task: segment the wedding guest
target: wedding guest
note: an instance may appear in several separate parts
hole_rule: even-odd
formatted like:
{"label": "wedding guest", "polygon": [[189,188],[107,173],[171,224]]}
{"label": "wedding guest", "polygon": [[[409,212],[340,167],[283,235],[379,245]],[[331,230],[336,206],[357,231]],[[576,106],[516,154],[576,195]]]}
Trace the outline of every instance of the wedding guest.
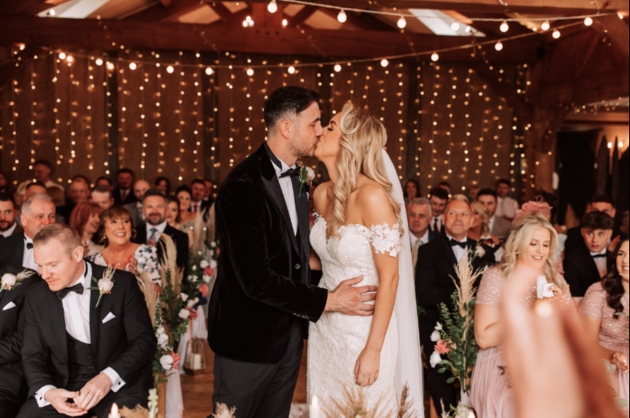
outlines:
{"label": "wedding guest", "polygon": [[79,203],[86,202],[89,197],[89,182],[87,178],[81,175],[75,175],[73,178],[68,189],[69,201],[63,206],[57,208],[57,214],[63,217],[65,223],[69,222],[70,215],[75,206]]}
{"label": "wedding guest", "polygon": [[149,245],[135,243],[130,240],[135,233],[128,211],[121,206],[115,205],[103,212],[101,216],[99,227],[95,235],[95,242],[104,245],[104,249],[86,258],[90,261],[100,266],[110,266],[120,270],[128,271],[136,275],[142,272],[146,272],[154,283],[161,283],[161,280],[156,248]]}
{"label": "wedding guest", "polygon": [[190,211],[194,213],[200,213],[208,208],[208,203],[203,200],[206,194],[206,186],[204,180],[196,179],[191,182],[190,189],[191,187],[192,198],[191,202]]}
{"label": "wedding guest", "polygon": [[420,186],[418,180],[414,179],[408,179],[403,190],[405,205],[409,205],[410,202],[416,198],[420,198]]}
{"label": "wedding guest", "polygon": [[498,203],[498,197],[496,192],[492,189],[488,188],[480,189],[477,195],[476,200],[482,204],[489,217],[488,225],[490,233],[502,240],[506,239],[511,229],[511,223],[505,219],[499,216],[496,216],[496,212]]}
{"label": "wedding guest", "polygon": [[36,194],[47,194],[47,190],[45,185],[37,181],[32,181],[26,185],[25,192],[25,199],[27,199]]}
{"label": "wedding guest", "polygon": [[[550,222],[552,218],[552,209],[547,201],[539,200],[534,201],[529,201],[523,204],[521,208],[516,210],[516,216],[513,222],[521,216],[533,213],[538,213]],[[564,256],[565,245],[567,237],[564,229],[558,226],[554,226],[557,232],[558,243],[556,252],[559,264],[558,266],[558,270],[560,274],[564,275],[564,269],[562,263]]]}
{"label": "wedding guest", "polygon": [[44,160],[37,160],[33,165],[33,176],[37,181],[41,183],[47,188],[55,187],[59,189],[64,193],[64,187],[60,184],[56,183],[51,180],[51,176],[53,169],[52,165],[48,161]]}
{"label": "wedding guest", "polygon": [[505,179],[501,179],[496,182],[497,202],[497,208],[495,213],[497,217],[501,217],[509,221],[512,221],[516,215],[516,211],[519,207],[518,202],[510,197],[509,198],[509,194],[511,189],[511,184],[509,180]]}
{"label": "wedding guest", "polygon": [[103,211],[102,207],[96,203],[92,202],[86,202],[82,203],[79,203],[73,210],[70,217],[69,226],[75,230],[81,238],[82,243],[84,247],[84,256],[90,256],[103,250],[103,246],[98,244],[93,241],[94,236],[97,231],[100,224],[100,217]]}
{"label": "wedding guest", "polygon": [[[455,195],[446,204],[443,215],[445,234],[440,234],[432,241],[418,249],[417,261],[415,275],[417,304],[425,309],[425,314],[420,317],[420,336],[426,358],[430,357],[433,351],[434,343],[429,339],[439,319],[439,307],[440,303],[451,304],[451,294],[456,290],[453,278],[458,279],[454,267],[463,257],[472,257],[471,251],[478,244],[473,240],[467,238],[472,216],[472,209],[466,197],[462,195]],[[425,371],[425,387],[429,392],[438,413],[442,414],[441,400],[448,411],[449,405],[456,405],[458,392],[452,383],[447,383],[449,373],[439,373],[436,368],[428,367]],[[476,269],[485,267],[485,260],[476,256],[473,260],[473,265]],[[438,189],[445,193],[444,189]]]}
{"label": "wedding guest", "polygon": [[0,193],[0,239],[23,233],[23,228],[18,224],[16,219],[17,215],[17,208],[13,198],[9,193]]}
{"label": "wedding guest", "polygon": [[125,209],[129,211],[134,226],[138,226],[145,222],[142,204],[142,200],[144,195],[150,188],[149,184],[145,179],[141,179],[134,182],[132,190],[135,198],[134,202],[124,205]]}
{"label": "wedding guest", "polygon": [[628,336],[629,294],[629,250],[628,239],[622,241],[614,253],[615,258],[611,264],[610,272],[605,276],[601,282],[597,282],[590,286],[580,304],[580,311],[583,315],[583,320],[587,337],[596,342],[599,349],[599,355],[610,362],[615,367],[615,371],[610,375],[611,383],[619,398],[628,400],[630,395],[629,387],[630,377],[628,372],[629,350]]}
{"label": "wedding guest", "polygon": [[176,197],[167,196],[167,206],[166,217],[167,223],[172,227],[181,230],[179,201]]}
{"label": "wedding guest", "polygon": [[468,194],[467,196],[470,202],[471,201],[476,200],[479,192],[481,190],[479,186],[473,185],[468,188]]}
{"label": "wedding guest", "polygon": [[162,176],[155,178],[154,184],[155,188],[161,191],[167,196],[171,194],[171,185],[170,180],[166,177]]}
{"label": "wedding guest", "polygon": [[[515,270],[523,267],[535,269],[538,276],[543,276],[551,286],[554,303],[565,304],[572,303],[568,288],[562,277],[557,272],[556,248],[557,240],[555,229],[545,218],[537,214],[528,214],[516,220],[512,232],[505,244],[505,252],[502,264],[488,270],[483,274],[477,295],[474,317],[475,340],[481,349],[472,375],[470,399],[478,417],[495,418],[514,417],[515,410],[511,392],[510,371],[506,367],[501,353],[502,333],[502,321],[500,313],[500,305],[503,288],[508,281],[521,279],[512,275]],[[521,303],[532,306],[537,298],[537,286],[531,286]]]}
{"label": "wedding guest", "polygon": [[198,214],[191,211],[192,193],[191,189],[186,185],[182,185],[177,188],[175,194],[180,203],[180,220],[182,231],[188,231],[192,226],[197,215]]}
{"label": "wedding guest", "polygon": [[90,193],[89,201],[98,205],[103,211],[109,208],[114,205],[114,200],[112,195],[112,191],[106,186],[96,186]]}
{"label": "wedding guest", "polygon": [[98,177],[95,183],[95,187],[103,186],[108,188],[112,191],[114,190],[114,186],[112,181],[109,177],[105,176],[102,176]]}
{"label": "wedding guest", "polygon": [[472,209],[471,225],[467,237],[478,242],[478,247],[481,246],[484,252],[483,256],[493,257],[495,262],[499,262],[503,253],[501,250],[501,241],[494,235],[490,233],[489,224],[489,217],[483,204],[478,201],[474,201],[471,203]]}
{"label": "wedding guest", "polygon": [[62,206],[66,203],[65,200],[65,194],[63,190],[57,187],[47,187],[46,192],[51,198],[56,207],[58,208]]}
{"label": "wedding guest", "polygon": [[564,261],[565,278],[571,287],[571,292],[574,297],[582,297],[590,286],[595,283],[600,281],[603,277],[607,275],[607,249],[612,233],[613,223],[613,219],[604,212],[595,211],[585,214],[581,221],[581,230],[584,246],[566,250]]}
{"label": "wedding guest", "polygon": [[433,240],[437,234],[431,230],[430,231],[429,225],[432,218],[432,214],[430,201],[424,197],[419,198],[414,198],[409,204],[407,208],[407,214],[410,234],[409,234],[412,251],[412,261],[415,268],[416,264],[418,248],[423,245]]}
{"label": "wedding guest", "polygon": [[153,383],[151,366],[156,347],[156,340],[143,295],[133,275],[115,270],[107,293],[93,288],[92,277],[102,279],[106,269],[83,260],[83,248],[79,234],[68,226],[57,224],[45,227],[34,237],[35,257],[44,281],[32,285],[27,293],[24,311],[25,323],[22,353],[24,371],[29,388],[29,398],[20,411],[18,418],[73,416],[81,415],[107,417],[113,403],[121,407],[147,406],[147,394]]}
{"label": "wedding guest", "polygon": [[[596,195],[587,203],[586,213],[598,211],[603,212],[610,216],[613,219],[615,219],[616,213],[616,208],[614,199],[612,197],[605,195]],[[571,250],[578,247],[585,248],[580,225],[567,230],[566,232],[567,238],[565,244],[565,250]],[[623,240],[628,238],[628,234],[615,229],[613,224],[613,230],[612,239],[616,239],[618,237]]]}
{"label": "wedding guest", "polygon": [[441,188],[447,191],[448,194],[451,195],[451,185],[449,182],[445,181],[441,181],[438,185],[437,187]]}
{"label": "wedding guest", "polygon": [[117,205],[124,205],[136,202],[137,198],[132,191],[132,186],[134,182],[134,174],[132,170],[127,168],[122,168],[117,171],[116,181],[117,187],[113,191],[115,203]]}
{"label": "wedding guest", "polygon": [[11,192],[11,188],[7,179],[7,178],[4,173],[0,172],[0,193],[9,193]]}
{"label": "wedding guest", "polygon": [[210,202],[210,204],[214,203],[215,196],[214,195],[214,190],[215,186],[214,181],[208,178],[204,178],[203,181],[205,185],[205,194],[204,201]]}
{"label": "wedding guest", "polygon": [[448,193],[445,189],[438,187],[432,189],[429,193],[429,198],[431,203],[432,211],[431,230],[437,233],[444,233],[444,227],[442,217],[444,211],[449,197]]}
{"label": "wedding guest", "polygon": [[49,196],[45,194],[35,194],[26,200],[22,205],[20,215],[23,232],[5,238],[0,240],[0,260],[15,266],[20,266],[31,269],[35,271],[39,271],[33,257],[33,238],[41,229],[47,225],[55,223],[56,220],[54,204]]}

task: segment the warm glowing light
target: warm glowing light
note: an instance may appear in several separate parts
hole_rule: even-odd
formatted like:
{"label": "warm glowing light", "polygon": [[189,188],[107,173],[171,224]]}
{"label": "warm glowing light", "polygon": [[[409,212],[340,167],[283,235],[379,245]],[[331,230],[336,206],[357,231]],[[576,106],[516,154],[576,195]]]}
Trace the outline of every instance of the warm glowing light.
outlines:
{"label": "warm glowing light", "polygon": [[282,22],[282,26],[285,27],[288,25],[288,21],[287,19],[283,19]]}
{"label": "warm glowing light", "polygon": [[70,63],[74,62],[74,57],[70,55],[69,54],[66,58],[66,61]]}
{"label": "warm glowing light", "polygon": [[593,19],[589,16],[587,16],[584,20],[584,25],[587,26],[591,26],[593,23]]}
{"label": "warm glowing light", "polygon": [[100,58],[98,58],[95,60],[95,64],[98,66],[102,66],[103,62],[104,61]]}
{"label": "warm glowing light", "polygon": [[55,16],[56,14],[55,10],[51,8],[51,10],[50,8],[47,14],[50,16]]}
{"label": "warm glowing light", "polygon": [[610,150],[611,148],[612,150],[613,144],[612,142],[608,142],[607,145],[607,146]]}
{"label": "warm glowing light", "polygon": [[246,70],[246,74],[249,76],[253,76],[254,72],[255,71],[251,68],[249,68]]}
{"label": "warm glowing light", "polygon": [[342,23],[346,22],[347,18],[346,14],[345,14],[344,10],[340,10],[339,15],[338,13],[337,20],[341,23]]}
{"label": "warm glowing light", "polygon": [[509,30],[509,26],[507,22],[508,21],[503,21],[500,26],[500,31],[505,33],[506,32]]}
{"label": "warm glowing light", "polygon": [[169,65],[166,69],[167,73],[171,74],[175,71],[174,70],[173,66]]}
{"label": "warm glowing light", "polygon": [[387,67],[389,63],[390,62],[386,59],[382,59],[380,63],[382,67]]}
{"label": "warm glowing light", "polygon": [[400,16],[399,20],[397,21],[397,25],[400,29],[404,29],[405,28],[407,23],[404,17],[405,16]]}
{"label": "warm glowing light", "polygon": [[542,23],[541,28],[544,31],[546,31],[550,29],[550,25],[549,21],[546,21]]}
{"label": "warm glowing light", "polygon": [[60,60],[64,60],[65,59],[67,55],[63,52],[60,52],[58,56]]}
{"label": "warm glowing light", "polygon": [[137,64],[135,62],[131,62],[129,65],[129,69],[134,70],[138,69],[137,68]]}
{"label": "warm glowing light", "polygon": [[340,64],[335,64],[334,66],[334,70],[335,72],[339,72],[343,69],[342,68]]}
{"label": "warm glowing light", "polygon": [[206,75],[212,75],[213,73],[213,71],[211,67],[207,67],[205,70]]}
{"label": "warm glowing light", "polygon": [[[289,74],[294,74],[296,71],[295,67],[293,66],[289,66],[287,70]],[[253,72],[252,73],[253,75]]]}
{"label": "warm glowing light", "polygon": [[267,9],[269,12],[273,14],[274,13],[278,10],[278,6],[277,5],[276,0],[270,0],[272,1],[268,4]]}
{"label": "warm glowing light", "polygon": [[497,51],[501,51],[503,49],[503,45],[501,41],[499,41],[495,44],[495,48]]}
{"label": "warm glowing light", "polygon": [[460,27],[460,24],[457,22],[453,22],[450,27],[451,27],[451,29],[455,32],[459,31]]}
{"label": "warm glowing light", "polygon": [[552,36],[554,39],[558,39],[561,35],[561,34],[559,30],[555,29],[552,34]]}
{"label": "warm glowing light", "polygon": [[435,51],[431,56],[431,60],[435,62],[439,60],[439,56]]}

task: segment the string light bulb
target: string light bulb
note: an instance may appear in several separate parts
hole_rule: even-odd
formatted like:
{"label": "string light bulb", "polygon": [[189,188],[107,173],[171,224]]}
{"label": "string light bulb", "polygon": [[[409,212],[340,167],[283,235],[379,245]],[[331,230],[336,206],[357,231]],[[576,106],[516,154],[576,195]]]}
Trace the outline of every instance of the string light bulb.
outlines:
{"label": "string light bulb", "polygon": [[342,69],[341,65],[339,64],[335,64],[333,68],[335,72],[340,72]]}
{"label": "string light bulb", "polygon": [[129,65],[129,69],[132,70],[136,70],[137,68],[137,64],[135,62],[131,62]]}
{"label": "string light bulb", "polygon": [[254,26],[254,22],[251,16],[247,16],[245,20],[243,22],[243,27],[252,27]]}
{"label": "string light bulb", "polygon": [[555,29],[552,34],[552,36],[555,40],[556,39],[560,38],[561,34],[559,30]]}
{"label": "string light bulb", "polygon": [[47,14],[49,15],[47,16],[55,16],[56,14],[55,10],[52,8],[50,9],[49,10]]}
{"label": "string light bulb", "polygon": [[389,65],[389,61],[386,59],[382,59],[380,63],[382,67],[387,67]]}
{"label": "string light bulb", "polygon": [[66,59],[67,55],[63,52],[60,52],[58,56],[60,60],[62,60]]}
{"label": "string light bulb", "polygon": [[439,56],[437,52],[433,52],[431,56],[431,60],[434,62],[437,62],[439,60]]}
{"label": "string light bulb", "polygon": [[296,70],[294,66],[289,66],[287,70],[287,71],[289,74],[293,74],[297,71]]}
{"label": "string light bulb", "polygon": [[405,28],[407,23],[403,15],[402,17],[402,14],[397,22],[397,24],[398,28],[403,29]]}
{"label": "string light bulb", "polygon": [[337,17],[337,20],[341,23],[345,23],[347,19],[347,16],[344,10],[342,9],[341,9]]}
{"label": "string light bulb", "polygon": [[100,58],[98,58],[95,60],[95,64],[98,66],[102,66],[103,62],[104,61]]}
{"label": "string light bulb", "polygon": [[541,28],[544,31],[546,31],[550,29],[550,22],[547,20],[542,23]]}
{"label": "string light bulb", "polygon": [[248,68],[246,71],[246,74],[249,76],[253,76],[254,74],[254,70],[252,68]]}
{"label": "string light bulb", "polygon": [[212,75],[213,73],[213,71],[211,67],[207,67],[205,70],[206,75]]}
{"label": "string light bulb", "polygon": [[495,45],[495,50],[500,51],[503,49],[503,45],[501,41],[498,41]]}
{"label": "string light bulb", "polygon": [[619,19],[623,20],[624,18],[624,17],[623,13],[619,11],[618,13],[617,11],[617,17],[618,15]]}
{"label": "string light bulb", "polygon": [[288,21],[287,19],[283,19],[282,22],[282,26],[285,27],[288,25]]}
{"label": "string light bulb", "polygon": [[68,55],[66,58],[66,60],[69,64],[70,63],[74,62],[74,57],[72,55]]}
{"label": "string light bulb", "polygon": [[107,62],[106,66],[109,71],[113,71],[115,67],[115,65],[111,62]]}
{"label": "string light bulb", "polygon": [[587,27],[592,25],[593,23],[593,19],[589,16],[587,16],[584,20],[584,25],[587,26]]}
{"label": "string light bulb", "polygon": [[277,5],[276,0],[271,0],[267,7],[267,10],[271,13],[273,14],[274,13],[278,10],[278,6]]}
{"label": "string light bulb", "polygon": [[166,69],[167,73],[172,74],[174,71],[174,69],[172,65],[168,65]]}
{"label": "string light bulb", "polygon": [[508,31],[509,30],[509,26],[507,22],[507,21],[504,20],[501,24],[500,27],[500,31],[504,33]]}
{"label": "string light bulb", "polygon": [[459,31],[460,27],[460,24],[457,22],[453,22],[450,27],[451,27],[451,29],[455,32]]}

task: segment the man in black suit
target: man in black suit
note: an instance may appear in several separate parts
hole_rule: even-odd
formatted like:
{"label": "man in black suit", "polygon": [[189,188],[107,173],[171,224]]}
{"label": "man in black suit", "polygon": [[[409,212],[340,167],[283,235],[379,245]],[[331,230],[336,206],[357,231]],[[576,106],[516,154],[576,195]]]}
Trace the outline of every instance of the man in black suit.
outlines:
{"label": "man in black suit", "polygon": [[407,214],[410,234],[409,234],[412,253],[412,261],[415,268],[417,260],[417,255],[419,247],[433,241],[437,235],[437,234],[429,228],[432,216],[431,202],[425,197],[420,197],[412,200],[408,205],[407,210]]}
{"label": "man in black suit", "polygon": [[105,268],[83,260],[84,250],[78,233],[66,225],[54,224],[43,228],[34,238],[35,259],[39,267],[43,281],[35,284],[27,290],[24,312],[25,321],[22,351],[23,365],[29,389],[29,398],[20,411],[18,418],[33,418],[87,415],[106,418],[113,403],[131,408],[139,405],[147,406],[147,394],[152,385],[151,363],[156,349],[156,340],[144,298],[134,276],[127,272],[115,270],[110,284],[99,282],[97,289],[93,279],[103,280]]}
{"label": "man in black suit", "polygon": [[215,354],[213,404],[223,403],[238,410],[239,418],[288,418],[299,369],[303,345],[309,321],[317,321],[325,309],[358,316],[374,309],[364,301],[374,300],[374,294],[364,294],[375,288],[370,286],[352,287],[360,282],[361,277],[343,281],[335,290],[330,292],[309,282],[309,230],[307,193],[300,192],[299,170],[295,164],[299,157],[312,156],[322,131],[317,93],[300,87],[288,86],[272,92],[264,107],[264,116],[268,131],[268,141],[230,172],[220,190],[215,204],[218,234],[221,245],[221,263],[209,306],[209,343]]}
{"label": "man in black suit", "polygon": [[168,225],[166,218],[167,203],[165,195],[157,189],[149,189],[144,195],[142,201],[142,208],[146,222],[140,225],[136,229],[136,235],[133,241],[137,243],[157,246],[159,260],[163,261],[163,246],[158,244],[162,234],[166,234],[172,238],[175,244],[177,252],[176,259],[177,266],[184,271],[184,279],[188,262],[189,252],[189,238],[187,234]]}
{"label": "man in black suit", "polygon": [[89,187],[89,181],[84,175],[75,175],[73,178],[68,190],[69,201],[64,205],[57,208],[57,213],[64,218],[64,223],[69,224],[71,214],[76,205],[88,201],[90,192]]}
{"label": "man in black suit", "polygon": [[[467,233],[471,223],[472,215],[471,207],[466,197],[462,195],[455,195],[447,203],[442,216],[445,232],[429,243],[419,248],[416,269],[416,295],[418,305],[423,307],[425,312],[420,318],[420,331],[421,341],[427,360],[433,352],[434,344],[430,338],[436,324],[439,320],[438,308],[441,303],[451,306],[451,296],[456,289],[453,279],[458,280],[454,266],[464,257],[470,256],[471,251],[476,247],[476,241],[467,238]],[[446,383],[451,373],[438,373],[437,369],[429,366],[425,370],[425,387],[429,391],[439,415],[442,411],[440,400],[444,402],[445,409],[449,411],[449,405],[456,405],[457,392],[453,384]],[[482,268],[487,265],[484,259],[475,258],[473,262],[474,268]]]}
{"label": "man in black suit", "polygon": [[575,297],[583,297],[589,286],[599,281],[607,274],[607,260],[608,254],[607,247],[611,239],[614,221],[608,214],[598,211],[586,213],[582,218],[580,227],[583,245],[572,248],[566,250],[563,263],[565,274],[565,280],[570,287],[571,295]]}
{"label": "man in black suit", "polygon": [[429,197],[432,209],[432,217],[430,225],[430,229],[436,233],[444,234],[444,227],[442,217],[442,215],[445,209],[449,196],[448,192],[444,188],[440,187],[434,187],[429,193]]}
{"label": "man in black suit", "polygon": [[482,204],[489,217],[489,223],[488,225],[490,233],[503,241],[505,241],[511,230],[511,223],[507,220],[505,218],[496,216],[496,211],[498,203],[498,199],[496,191],[490,188],[482,188],[477,195],[476,200]]}
{"label": "man in black suit", "polygon": [[23,229],[17,222],[16,218],[17,214],[17,208],[13,197],[7,193],[0,193],[0,239],[23,233]]}
{"label": "man in black suit", "polygon": [[[589,202],[586,209],[587,213],[596,211],[605,213],[611,217],[614,221],[616,213],[615,201],[612,197],[605,195],[595,195]],[[565,244],[565,252],[579,248],[586,251],[587,247],[584,242],[582,234],[581,225],[568,229],[566,233],[567,237]],[[614,224],[613,223],[612,238],[613,240],[619,237],[623,240],[628,238],[628,235],[614,228]]]}
{"label": "man in black suit", "polygon": [[138,200],[132,191],[132,186],[134,182],[134,174],[132,170],[127,168],[122,168],[117,171],[116,183],[117,181],[117,187],[114,189],[113,194],[114,200],[116,205],[122,206],[127,204],[136,202]]}
{"label": "man in black suit", "polygon": [[41,229],[47,225],[54,223],[56,219],[55,210],[55,206],[50,197],[45,194],[35,194],[26,200],[22,205],[20,217],[24,230],[23,232],[0,240],[0,261],[10,264],[27,268],[38,271],[38,267],[34,261],[33,254],[33,238]]}
{"label": "man in black suit", "polygon": [[[26,288],[40,280],[36,273],[0,291],[0,418],[15,418],[21,406],[26,400],[27,389],[21,362],[21,350],[24,325],[24,319],[22,310]],[[15,276],[25,269],[0,262],[0,278],[8,274]],[[5,279],[11,279],[10,275]]]}

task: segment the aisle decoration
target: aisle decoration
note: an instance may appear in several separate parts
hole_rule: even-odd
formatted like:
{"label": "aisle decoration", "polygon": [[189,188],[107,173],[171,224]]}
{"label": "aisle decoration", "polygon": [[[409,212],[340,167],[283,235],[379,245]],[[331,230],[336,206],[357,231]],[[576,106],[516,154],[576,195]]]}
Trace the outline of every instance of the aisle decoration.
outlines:
{"label": "aisle decoration", "polygon": [[165,234],[162,234],[160,241],[163,251],[163,259],[160,264],[162,283],[160,302],[161,317],[169,332],[172,347],[176,347],[183,333],[187,331],[191,310],[189,303],[194,301],[189,301],[187,295],[181,292],[182,278],[182,271],[177,267],[176,260],[176,248],[172,238]]}

